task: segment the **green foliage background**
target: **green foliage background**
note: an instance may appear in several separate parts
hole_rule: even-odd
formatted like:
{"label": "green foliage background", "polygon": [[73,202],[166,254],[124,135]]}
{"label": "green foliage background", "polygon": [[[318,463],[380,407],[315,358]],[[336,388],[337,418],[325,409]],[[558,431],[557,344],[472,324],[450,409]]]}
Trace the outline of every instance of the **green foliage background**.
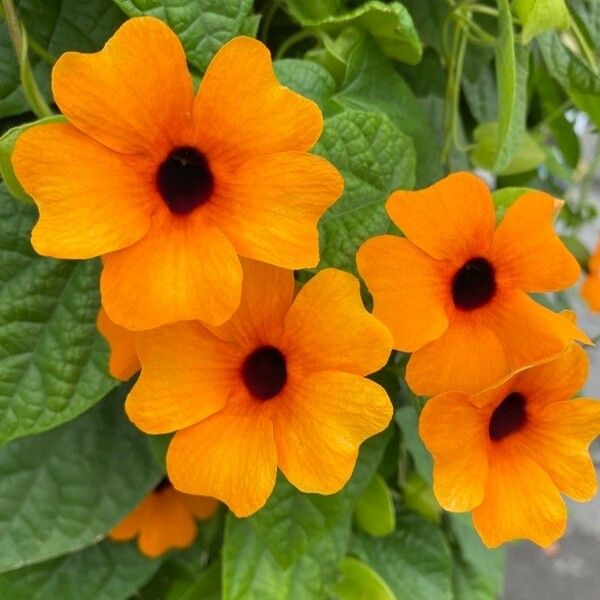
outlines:
{"label": "green foliage background", "polygon": [[[354,254],[364,239],[392,230],[383,205],[391,190],[426,186],[450,171],[477,167],[487,170],[501,190],[495,194],[499,215],[523,188],[536,187],[568,200],[561,216],[565,239],[585,268],[588,255],[577,234],[596,212],[588,194],[600,153],[584,162],[576,129],[600,126],[600,3],[586,0],[411,0],[400,2],[338,0],[53,0],[2,0],[0,31],[0,233],[0,597],[4,600],[39,599],[296,600],[328,598],[343,600],[482,600],[496,597],[502,589],[504,552],[484,550],[467,517],[442,512],[431,492],[431,459],[417,436],[417,419],[423,400],[412,395],[402,379],[406,357],[397,353],[375,378],[386,387],[397,410],[389,430],[364,444],[353,478],[343,491],[330,497],[300,494],[281,477],[267,507],[243,521],[223,512],[200,528],[195,546],[151,561],[141,556],[133,545],[106,541],[106,533],[145,496],[163,474],[161,443],[138,432],[127,421],[121,406],[128,387],[107,376],[107,347],[94,328],[99,302],[97,261],[59,261],[36,256],[28,240],[37,213],[11,171],[10,156],[17,134],[37,118],[56,118],[49,85],[51,65],[64,50],[97,51],[127,17],[148,14],[164,19],[180,37],[197,81],[221,44],[239,34],[257,36],[272,49],[277,76],[286,85],[318,102],[326,118],[323,135],[314,149],[341,169],[347,185],[343,196],[321,219],[321,267],[332,266],[355,272]],[[568,296],[544,298],[554,308],[563,308]]]}

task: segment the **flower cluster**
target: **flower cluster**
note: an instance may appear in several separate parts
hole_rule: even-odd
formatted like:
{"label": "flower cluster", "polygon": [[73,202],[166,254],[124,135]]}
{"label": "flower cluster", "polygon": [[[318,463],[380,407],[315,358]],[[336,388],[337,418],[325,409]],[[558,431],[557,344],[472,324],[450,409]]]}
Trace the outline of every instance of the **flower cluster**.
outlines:
{"label": "flower cluster", "polygon": [[576,342],[590,343],[569,313],[558,314],[533,301],[529,293],[562,290],[578,280],[579,266],[553,230],[552,221],[561,204],[542,192],[525,193],[513,203],[498,226],[490,190],[475,176],[459,172],[422,191],[396,191],[387,202],[388,215],[406,237],[387,235],[370,239],[357,251],[357,269],[373,298],[373,315],[364,308],[357,277],[335,269],[320,270],[299,290],[292,270],[316,267],[319,260],[318,220],[343,193],[342,175],[326,160],[308,152],[321,134],[322,117],[317,105],[278,83],[265,45],[243,36],[226,43],[212,60],[195,95],[179,38],[161,21],[149,17],[129,19],[97,54],[65,53],[55,65],[52,80],[54,96],[67,121],[29,128],[18,138],[13,157],[15,173],[40,210],[31,238],[39,254],[63,258],[102,257],[100,329],[111,347],[110,372],[124,381],[142,369],[124,407],[133,424],[148,434],[172,434],[166,458],[167,479],[110,533],[115,540],[139,536],[140,551],[152,556],[192,542],[196,528],[194,517],[209,518],[220,499],[240,518],[261,509],[272,492],[278,469],[301,491],[332,495],[343,487],[352,474],[362,442],[388,427],[394,409],[384,388],[366,377],[385,366],[393,349],[412,353],[406,369],[406,382],[416,394],[431,396],[421,415],[420,434],[435,459],[434,489],[441,506],[452,511],[472,511],[476,529],[490,547],[520,536],[547,545],[563,533],[566,517],[560,491],[580,501],[592,497],[596,483],[587,447],[600,430],[600,403],[570,399],[585,381],[588,358]]}

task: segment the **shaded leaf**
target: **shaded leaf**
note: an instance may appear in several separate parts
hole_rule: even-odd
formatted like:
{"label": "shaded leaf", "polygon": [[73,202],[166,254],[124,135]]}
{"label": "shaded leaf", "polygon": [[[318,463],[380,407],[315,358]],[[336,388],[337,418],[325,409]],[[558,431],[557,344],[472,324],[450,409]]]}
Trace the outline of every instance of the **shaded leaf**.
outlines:
{"label": "shaded leaf", "polygon": [[512,9],[519,19],[522,25],[522,42],[525,44],[541,33],[551,29],[568,29],[570,22],[569,12],[564,0],[513,0],[512,5]]}
{"label": "shaded leaf", "polygon": [[340,600],[396,600],[396,596],[392,592],[383,579],[372,569],[360,561],[351,557],[347,557],[339,564],[339,570],[342,576],[340,581],[334,586],[333,590],[336,596]]}
{"label": "shaded leaf", "polygon": [[369,485],[357,499],[354,514],[356,522],[361,529],[366,533],[373,536],[383,536],[388,535],[394,531],[395,527],[395,510],[391,492],[387,484],[381,475],[376,473],[373,477]]}

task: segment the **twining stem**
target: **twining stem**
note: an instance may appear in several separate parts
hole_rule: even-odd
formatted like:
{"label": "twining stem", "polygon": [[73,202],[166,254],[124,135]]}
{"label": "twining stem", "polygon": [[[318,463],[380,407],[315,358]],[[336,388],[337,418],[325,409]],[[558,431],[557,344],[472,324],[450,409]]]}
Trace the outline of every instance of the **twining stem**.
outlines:
{"label": "twining stem", "polygon": [[323,32],[312,28],[305,28],[293,34],[284,41],[276,52],[275,58],[278,59],[284,57],[288,50],[295,45],[303,40],[311,37],[320,40],[322,40],[324,36]]}
{"label": "twining stem", "polygon": [[34,77],[28,58],[28,39],[26,31],[19,21],[15,7],[12,0],[1,0],[1,5],[11,41],[13,45],[19,66],[21,83],[24,95],[33,112],[40,118],[44,117],[51,116],[53,113],[44,98]]}
{"label": "twining stem", "polygon": [[598,75],[598,63],[595,56],[577,22],[576,19],[571,16],[571,29],[581,50],[585,57],[591,69]]}
{"label": "twining stem", "polygon": [[268,34],[275,14],[279,8],[279,4],[278,0],[271,0],[265,12],[263,21],[261,31],[260,39],[265,43],[267,42]]}

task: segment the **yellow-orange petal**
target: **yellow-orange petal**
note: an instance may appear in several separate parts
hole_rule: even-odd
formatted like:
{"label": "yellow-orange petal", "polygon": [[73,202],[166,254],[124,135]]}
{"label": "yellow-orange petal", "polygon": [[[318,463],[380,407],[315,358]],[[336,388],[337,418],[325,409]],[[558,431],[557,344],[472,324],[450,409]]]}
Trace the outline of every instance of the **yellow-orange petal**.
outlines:
{"label": "yellow-orange petal", "polygon": [[460,265],[474,256],[482,256],[491,243],[495,225],[494,206],[490,192],[482,180],[469,173],[459,172],[450,175],[429,187],[419,191],[396,191],[390,197],[386,206],[388,214],[409,240],[433,258],[450,260]]}
{"label": "yellow-orange petal", "polygon": [[450,391],[459,391],[474,393],[485,388],[508,375],[510,370],[504,348],[496,334],[489,329],[469,320],[459,320],[450,325],[442,336],[419,349],[412,354],[406,368],[406,380],[411,389],[418,395],[430,396]]}
{"label": "yellow-orange petal", "polygon": [[277,399],[273,406],[273,426],[279,466],[289,481],[301,491],[328,494],[336,492],[348,481],[354,468],[360,443],[386,428],[392,416],[392,405],[384,389],[372,381],[353,374],[334,371],[320,371],[298,380],[289,382],[283,397]]}
{"label": "yellow-orange petal", "polygon": [[133,246],[104,256],[104,267],[101,278],[102,302],[110,318],[118,324],[133,330],[144,330],[177,321],[195,319],[215,325],[221,324],[229,318],[239,305],[241,289],[242,273],[237,254],[223,233],[196,213],[183,219],[165,213],[154,218],[152,227],[148,234]]}
{"label": "yellow-orange petal", "polygon": [[546,471],[560,491],[577,501],[586,501],[591,499],[597,491],[597,485],[595,469],[589,453],[589,445],[600,433],[600,401],[589,399],[577,399],[549,403],[529,411],[527,425],[519,439],[525,453]]}
{"label": "yellow-orange petal", "polygon": [[293,271],[284,269],[260,262],[247,259],[241,259],[243,275],[241,299],[239,307],[228,321],[221,326],[210,327],[210,331],[222,339],[234,342],[242,350],[250,350],[264,344],[269,344],[280,338],[283,330],[284,318],[292,303],[295,283]]}
{"label": "yellow-orange petal", "polygon": [[445,264],[433,259],[408,240],[386,234],[366,241],[360,248],[356,257],[358,270],[374,298],[373,314],[388,327],[394,338],[394,348],[407,352],[415,351],[427,343],[440,337],[448,327],[448,318],[446,312],[450,286],[444,272]]}
{"label": "yellow-orange petal", "polygon": [[97,327],[102,336],[106,339],[110,349],[109,368],[110,374],[114,377],[125,381],[129,379],[141,368],[135,347],[133,332],[125,329],[117,325],[111,321],[103,308],[101,306],[97,318]]}
{"label": "yellow-orange petal", "polygon": [[595,312],[600,312],[600,275],[590,274],[583,283],[581,290],[581,294],[591,310]]}
{"label": "yellow-orange petal", "polygon": [[487,315],[487,325],[493,330],[504,347],[510,370],[513,371],[549,360],[562,354],[568,350],[572,341],[576,340],[583,343],[590,343],[589,339],[568,316],[554,312],[537,303],[523,292],[515,291],[497,299],[493,309]]}
{"label": "yellow-orange petal", "polygon": [[61,258],[89,258],[129,246],[141,238],[150,228],[150,206],[153,200],[149,191],[148,175],[151,165],[138,157],[125,157],[108,149],[66,123],[53,123],[30,128],[18,137],[12,157],[13,167],[22,186],[38,205],[40,217],[32,233],[32,244],[39,254]]}
{"label": "yellow-orange petal", "polygon": [[517,374],[512,383],[513,388],[526,396],[528,407],[540,408],[547,404],[570,399],[583,388],[587,379],[589,368],[589,361],[586,353],[577,343],[572,343],[566,352],[554,359],[524,370]]}
{"label": "yellow-orange petal", "polygon": [[77,128],[111,149],[128,154],[144,153],[162,159],[172,147],[191,144],[193,140],[193,88],[183,49],[176,35],[161,21],[152,17],[141,17],[128,20],[122,25],[101,51],[93,54],[67,52],[58,59],[52,71],[52,86],[54,98],[61,110]]}
{"label": "yellow-orange petal", "polygon": [[235,389],[238,367],[242,360],[236,347],[212,335],[197,322],[180,322],[136,334],[136,346],[142,366],[141,375],[126,400],[125,409],[132,422],[139,428],[148,433],[165,433],[185,428],[221,410]]}
{"label": "yellow-orange petal", "polygon": [[292,367],[303,373],[321,370],[339,370],[364,375],[374,372],[383,367],[388,360],[392,347],[392,338],[386,327],[365,309],[360,296],[360,284],[354,276],[336,269],[326,269],[316,274],[300,291],[285,319],[285,330],[282,345]]}
{"label": "yellow-orange petal", "polygon": [[109,532],[108,537],[116,541],[124,541],[132,539],[140,532],[144,520],[144,516],[150,500],[150,496],[146,496],[140,503],[115,526]]}
{"label": "yellow-orange petal", "polygon": [[565,504],[557,488],[545,471],[535,462],[526,456],[522,456],[512,444],[501,450],[490,453],[489,472],[485,498],[481,504],[473,510],[473,524],[487,547],[495,547],[505,542],[517,539],[528,539],[544,547],[551,545],[563,534],[566,524],[567,512]]}
{"label": "yellow-orange petal", "polygon": [[167,469],[170,480],[177,489],[188,494],[211,496],[221,500],[239,517],[247,516],[259,510],[266,502],[274,487],[277,468],[277,460],[271,420],[261,405],[240,396],[230,400],[227,406],[218,413],[195,425],[177,432],[171,441],[167,454]]}
{"label": "yellow-orange petal", "polygon": [[186,494],[179,492],[180,497],[196,518],[202,520],[210,519],[216,512],[219,506],[219,502],[215,498]]}
{"label": "yellow-orange petal", "polygon": [[327,208],[339,198],[343,190],[343,180],[341,174],[324,158],[298,152],[282,152],[277,154],[257,157],[246,162],[233,173],[228,181],[224,183],[219,196],[207,206],[207,212],[218,226],[224,231],[240,255],[253,259],[292,269],[315,267],[319,259],[319,249],[317,223]]}
{"label": "yellow-orange petal", "polygon": [[579,277],[580,269],[575,258],[561,241],[553,227],[553,221],[555,214],[555,199],[542,192],[530,192],[521,196],[510,206],[495,233],[491,254],[491,260],[495,267],[498,282],[529,292],[544,292],[562,289],[574,284]]}
{"label": "yellow-orange petal", "polygon": [[280,85],[274,75],[269,50],[259,41],[246,37],[238,37],[223,45],[211,62],[202,80],[194,105],[197,143],[206,154],[225,164],[230,169],[253,157],[291,150],[306,151],[314,145],[322,130],[322,116],[317,104]]}
{"label": "yellow-orange petal", "polygon": [[470,400],[466,394],[458,393],[445,393],[430,399],[425,405],[421,413],[419,423],[419,433],[425,445],[434,457],[433,487],[436,498],[443,508],[450,511],[469,511],[480,504],[484,498],[488,473],[488,420]]}
{"label": "yellow-orange petal", "polygon": [[145,513],[143,523],[138,540],[138,546],[141,552],[150,557],[156,557],[173,548],[184,548],[191,545],[196,535],[197,528],[192,514],[176,490],[169,486],[162,490],[152,493]]}

